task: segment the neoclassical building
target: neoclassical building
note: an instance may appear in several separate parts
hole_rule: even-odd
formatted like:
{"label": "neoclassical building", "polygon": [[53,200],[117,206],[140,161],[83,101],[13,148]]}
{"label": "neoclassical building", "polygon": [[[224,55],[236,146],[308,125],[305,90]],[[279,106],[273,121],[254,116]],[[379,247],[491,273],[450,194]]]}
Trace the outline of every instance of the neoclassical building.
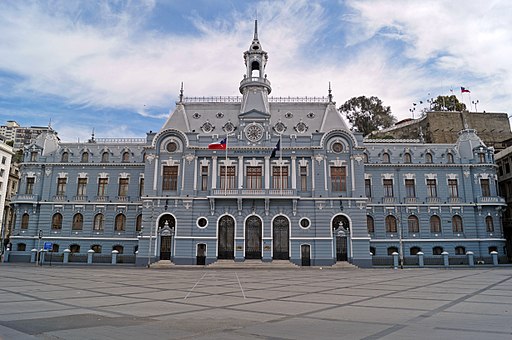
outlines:
{"label": "neoclassical building", "polygon": [[364,140],[361,134],[350,131],[337,109],[330,90],[327,97],[284,98],[271,96],[272,86],[265,72],[267,53],[262,49],[255,26],[254,38],[244,55],[245,73],[239,85],[240,97],[184,97],[182,90],[175,108],[161,129],[139,139],[92,139],[83,143],[61,143],[52,132],[41,135],[35,143],[26,148],[19,195],[14,198],[16,220],[12,238],[11,261],[29,261],[32,249],[50,241],[57,259],[66,248],[77,262],[92,248],[95,258],[107,257],[115,249],[123,261],[144,265],[161,260],[170,260],[176,264],[208,264],[221,260],[290,261],[298,265],[332,265],[340,261],[347,261],[361,267],[390,263],[392,252],[400,252],[406,264],[413,263],[421,250],[425,255],[425,263],[439,263],[442,252],[447,252],[454,263],[463,262],[468,250],[485,261],[493,250],[504,256],[504,241],[501,225],[501,212],[506,203],[497,194],[493,149],[485,146],[472,129],[463,130],[455,144],[427,144],[419,140]]}

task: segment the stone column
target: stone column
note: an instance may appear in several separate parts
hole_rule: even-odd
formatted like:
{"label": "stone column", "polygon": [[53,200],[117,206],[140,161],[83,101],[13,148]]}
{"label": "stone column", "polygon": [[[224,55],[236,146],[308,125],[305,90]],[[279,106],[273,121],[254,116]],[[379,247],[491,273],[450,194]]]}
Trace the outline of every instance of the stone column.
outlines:
{"label": "stone column", "polygon": [[114,250],[112,252],[112,257],[111,264],[115,265],[116,263],[117,265],[117,256],[119,252],[120,251]]}
{"label": "stone column", "polygon": [[217,179],[217,156],[213,156],[212,159],[212,183],[211,187],[212,189],[216,189]]}
{"label": "stone column", "polygon": [[498,253],[499,252],[493,251],[490,253],[492,257],[493,265],[496,266],[498,265]]}
{"label": "stone column", "polygon": [[65,249],[63,252],[63,263],[66,264],[69,262],[69,256],[71,252],[71,250],[69,249]]}
{"label": "stone column", "polygon": [[243,188],[244,168],[243,165],[243,156],[239,156],[238,159],[238,188],[241,189]]}
{"label": "stone column", "polygon": [[94,250],[90,249],[89,251],[88,249],[87,256],[87,264],[92,264],[93,260],[93,255],[95,252]]}
{"label": "stone column", "polygon": [[264,172],[265,180],[265,189],[269,189],[270,187],[270,158],[269,156],[265,156],[265,174]]}
{"label": "stone column", "polygon": [[297,183],[296,164],[296,156],[291,156],[291,185],[293,190],[295,190],[297,187]]}
{"label": "stone column", "polygon": [[399,261],[398,260],[398,255],[400,255],[396,252],[394,252],[392,253],[393,259],[393,268],[396,269],[398,268]]}
{"label": "stone column", "polygon": [[449,253],[445,251],[444,250],[441,254],[443,258],[443,264],[445,267],[449,267]]}
{"label": "stone column", "polygon": [[423,268],[424,266],[424,254],[423,252],[419,252],[417,253],[418,257],[418,263],[420,268]]}

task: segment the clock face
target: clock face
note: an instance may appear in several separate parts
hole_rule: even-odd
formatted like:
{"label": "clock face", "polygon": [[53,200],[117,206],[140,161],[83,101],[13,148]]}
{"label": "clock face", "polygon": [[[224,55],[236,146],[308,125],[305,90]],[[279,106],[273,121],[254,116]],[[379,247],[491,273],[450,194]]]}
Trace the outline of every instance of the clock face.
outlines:
{"label": "clock face", "polygon": [[248,125],[245,130],[245,135],[248,140],[252,142],[256,142],[262,139],[263,135],[263,129],[261,125],[259,124],[254,123],[249,125]]}

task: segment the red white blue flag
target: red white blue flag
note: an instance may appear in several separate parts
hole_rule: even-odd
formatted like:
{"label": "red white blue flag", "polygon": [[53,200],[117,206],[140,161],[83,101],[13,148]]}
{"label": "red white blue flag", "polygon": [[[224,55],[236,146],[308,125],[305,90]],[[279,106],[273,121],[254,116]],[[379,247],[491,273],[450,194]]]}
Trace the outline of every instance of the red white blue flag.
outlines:
{"label": "red white blue flag", "polygon": [[461,87],[461,93],[470,93],[470,90],[464,87]]}
{"label": "red white blue flag", "polygon": [[208,149],[215,150],[225,150],[227,147],[227,137],[226,137],[221,140],[213,143],[211,143],[208,145]]}

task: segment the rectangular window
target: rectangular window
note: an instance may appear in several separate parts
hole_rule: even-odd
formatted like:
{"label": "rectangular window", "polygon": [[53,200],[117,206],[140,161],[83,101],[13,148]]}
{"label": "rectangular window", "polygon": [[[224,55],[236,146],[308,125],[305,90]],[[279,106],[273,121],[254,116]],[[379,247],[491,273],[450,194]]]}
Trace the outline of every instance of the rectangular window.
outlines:
{"label": "rectangular window", "polygon": [[458,192],[458,188],[457,179],[448,179],[448,186],[449,194],[451,198],[455,198],[459,197]]}
{"label": "rectangular window", "polygon": [[365,193],[366,197],[372,197],[371,180],[372,179],[365,179]]}
{"label": "rectangular window", "polygon": [[411,198],[412,198],[416,197],[415,190],[415,180],[413,179],[406,179],[405,182],[406,193],[406,197]]}
{"label": "rectangular window", "polygon": [[481,179],[480,182],[481,186],[482,196],[487,197],[491,196],[490,188],[489,179]]}
{"label": "rectangular window", "polygon": [[384,193],[384,197],[394,197],[393,188],[393,180],[391,179],[384,179],[383,182]]}
{"label": "rectangular window", "polygon": [[346,191],[346,168],[344,167],[333,167],[335,166],[331,167],[331,183],[332,191]]}
{"label": "rectangular window", "polygon": [[86,195],[87,179],[88,178],[78,178],[77,191],[77,196],[84,196]]}
{"label": "rectangular window", "polygon": [[57,189],[56,195],[59,196],[64,196],[66,192],[66,188],[67,178],[58,178]]}
{"label": "rectangular window", "polygon": [[143,196],[144,190],[144,179],[143,177],[139,179],[139,196]]}
{"label": "rectangular window", "polygon": [[0,169],[0,177],[3,177],[5,173],[5,170],[4,169]]}
{"label": "rectangular window", "polygon": [[246,185],[248,189],[261,189],[262,185],[262,168],[258,166],[247,166],[246,171],[247,172],[246,177],[247,183]]}
{"label": "rectangular window", "polygon": [[98,183],[98,191],[97,195],[100,196],[106,196],[107,191],[108,179],[109,178],[99,178]]}
{"label": "rectangular window", "polygon": [[274,166],[272,175],[273,181],[273,188],[278,189],[287,189],[288,187],[288,167],[286,166]]}
{"label": "rectangular window", "polygon": [[25,194],[32,195],[33,193],[34,185],[35,181],[35,177],[27,177],[26,180],[27,184],[26,185],[26,189]]}
{"label": "rectangular window", "polygon": [[30,160],[31,162],[35,162],[37,160],[38,152],[36,151],[32,151],[34,152],[31,152],[30,156]]}
{"label": "rectangular window", "polygon": [[162,190],[173,191],[177,190],[178,170],[178,166],[164,166],[163,169],[163,175]]}
{"label": "rectangular window", "polygon": [[437,192],[436,179],[427,179],[427,196],[430,197],[437,197]]}
{"label": "rectangular window", "polygon": [[510,173],[510,166],[508,162],[508,160],[505,164],[505,171],[507,174]]}
{"label": "rectangular window", "polygon": [[307,167],[305,166],[300,166],[300,170],[301,186],[301,191],[307,191]]}
{"label": "rectangular window", "polygon": [[124,197],[128,195],[128,191],[129,179],[127,178],[121,178],[120,177],[119,182],[118,196],[123,197]]}
{"label": "rectangular window", "polygon": [[220,169],[220,188],[223,189],[235,189],[236,187],[236,175],[235,177],[236,171],[235,166],[221,166]]}
{"label": "rectangular window", "polygon": [[2,156],[2,164],[6,164],[6,157],[4,156]]}
{"label": "rectangular window", "polygon": [[201,190],[204,191],[208,190],[208,166],[201,166]]}

